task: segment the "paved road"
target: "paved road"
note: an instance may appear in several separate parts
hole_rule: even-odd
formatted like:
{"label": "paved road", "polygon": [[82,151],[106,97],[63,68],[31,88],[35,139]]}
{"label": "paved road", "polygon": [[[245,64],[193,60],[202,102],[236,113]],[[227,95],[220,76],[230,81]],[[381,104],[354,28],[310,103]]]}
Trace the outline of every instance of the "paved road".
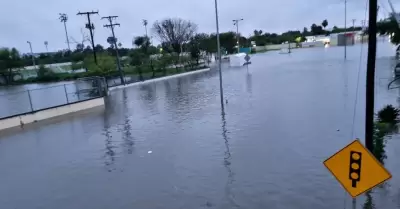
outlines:
{"label": "paved road", "polygon": [[[352,137],[352,120],[360,55],[360,46],[348,47],[348,61],[342,59],[343,48],[317,48],[296,50],[290,55],[284,55],[273,52],[253,55],[248,74],[246,68],[224,69],[224,80],[225,96],[228,102],[223,113],[220,108],[217,71],[114,91],[106,101],[106,107],[64,118],[38,123],[16,131],[0,133],[0,206],[5,209],[73,209],[190,208],[286,208],[313,208],[326,209],[350,207],[351,201],[340,186],[322,165],[322,161],[356,137],[363,138],[365,69],[366,56],[362,59],[360,84],[354,132]],[[381,189],[375,190],[372,196],[376,208],[395,208],[400,206],[400,165],[399,156],[400,140],[395,136],[389,141],[386,165],[393,175],[393,179]],[[388,103],[397,104],[398,90],[386,91],[386,85],[391,77],[393,61],[388,55],[393,55],[392,48],[382,43],[378,48],[377,73],[377,109]],[[359,206],[365,203],[365,196],[358,199]]]}

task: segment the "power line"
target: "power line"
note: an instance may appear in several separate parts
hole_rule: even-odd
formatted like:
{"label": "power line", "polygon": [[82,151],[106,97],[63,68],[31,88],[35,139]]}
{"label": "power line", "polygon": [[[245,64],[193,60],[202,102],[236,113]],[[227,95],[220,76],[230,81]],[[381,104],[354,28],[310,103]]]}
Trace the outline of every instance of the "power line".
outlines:
{"label": "power line", "polygon": [[94,43],[93,31],[94,29],[94,24],[91,23],[90,15],[97,14],[98,14],[98,12],[92,11],[90,12],[80,12],[76,15],[86,15],[88,20],[88,23],[86,24],[86,28],[89,29],[91,38],[92,47],[94,58],[94,60],[97,66],[98,63],[97,60],[96,51]]}
{"label": "power line", "polygon": [[122,71],[121,64],[119,57],[118,47],[117,44],[117,40],[115,36],[114,27],[116,26],[120,26],[120,24],[118,23],[113,23],[113,20],[117,18],[119,16],[108,16],[100,18],[103,19],[107,19],[109,22],[110,23],[103,26],[111,29],[113,40],[111,41],[114,45],[116,52],[116,57],[118,68],[120,74],[121,84],[125,85],[125,83]]}

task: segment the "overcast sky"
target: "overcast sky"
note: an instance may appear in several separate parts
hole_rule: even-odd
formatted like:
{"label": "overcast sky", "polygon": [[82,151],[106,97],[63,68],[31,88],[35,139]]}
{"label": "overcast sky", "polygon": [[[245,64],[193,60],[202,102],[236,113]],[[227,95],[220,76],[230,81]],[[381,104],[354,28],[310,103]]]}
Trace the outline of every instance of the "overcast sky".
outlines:
{"label": "overcast sky", "polygon": [[[15,47],[24,53],[29,52],[28,40],[32,42],[34,52],[46,52],[44,41],[48,41],[49,52],[67,48],[64,27],[58,18],[60,13],[66,13],[69,18],[67,25],[69,36],[80,42],[82,38],[81,31],[87,20],[86,16],[76,16],[77,12],[82,12],[94,10],[99,11],[99,15],[91,16],[96,28],[95,33],[95,42],[108,47],[106,40],[110,34],[110,30],[102,27],[107,21],[101,20],[101,16],[116,15],[120,16],[117,20],[121,25],[116,31],[117,39],[126,47],[132,47],[132,37],[143,35],[145,31],[141,21],[146,18],[149,22],[149,34],[151,35],[151,26],[154,21],[170,17],[177,17],[189,20],[198,25],[198,32],[204,32],[208,33],[215,32],[215,19],[214,0],[146,0],[142,1],[124,0],[16,0],[7,1],[2,0],[0,4],[0,47]],[[320,24],[324,18],[329,20],[328,28],[344,25],[344,0],[224,0],[218,0],[220,32],[232,31],[236,29],[231,20],[243,17],[244,21],[240,22],[240,31],[244,36],[248,36],[256,29],[266,32],[280,33],[289,30],[302,30],[304,26],[309,28],[312,23]],[[352,25],[352,19],[356,19],[356,26],[364,19],[366,0],[347,0],[347,24]],[[390,8],[386,0],[382,0],[378,4],[384,9],[380,9],[378,19],[388,14]],[[398,4],[394,4],[397,9],[400,4],[400,0]],[[71,48],[75,48],[76,44],[71,44]],[[88,35],[88,30],[84,30]]]}

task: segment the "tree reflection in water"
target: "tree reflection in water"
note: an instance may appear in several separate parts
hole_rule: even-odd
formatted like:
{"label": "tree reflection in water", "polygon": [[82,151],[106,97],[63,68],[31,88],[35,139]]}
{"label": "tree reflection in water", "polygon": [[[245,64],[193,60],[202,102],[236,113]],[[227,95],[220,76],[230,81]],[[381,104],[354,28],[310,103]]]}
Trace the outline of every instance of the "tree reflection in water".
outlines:
{"label": "tree reflection in water", "polygon": [[105,156],[104,154],[105,162],[104,162],[106,169],[110,172],[111,172],[116,169],[112,167],[115,161],[115,152],[114,150],[115,146],[113,146],[112,141],[112,137],[109,123],[107,115],[104,115],[104,126],[102,135],[106,136],[105,137]]}
{"label": "tree reflection in water", "polygon": [[[129,118],[129,114],[124,114],[124,118],[123,131],[122,129],[123,135],[122,137],[123,141],[123,146],[125,147],[128,154],[132,154],[133,152],[134,143],[134,139],[131,132],[132,128],[131,126],[131,122]],[[123,110],[125,113],[128,112],[129,109],[128,104],[128,100],[126,90],[125,88],[123,91]]]}

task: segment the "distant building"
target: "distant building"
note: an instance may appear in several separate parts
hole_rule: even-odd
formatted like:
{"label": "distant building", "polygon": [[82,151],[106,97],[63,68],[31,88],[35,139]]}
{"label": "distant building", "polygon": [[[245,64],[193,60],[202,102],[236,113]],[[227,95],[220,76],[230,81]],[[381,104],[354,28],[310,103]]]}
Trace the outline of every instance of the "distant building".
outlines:
{"label": "distant building", "polygon": [[317,35],[313,36],[307,36],[305,37],[306,39],[305,43],[306,42],[323,42],[325,43],[330,41],[330,40],[329,36],[323,35]]}

